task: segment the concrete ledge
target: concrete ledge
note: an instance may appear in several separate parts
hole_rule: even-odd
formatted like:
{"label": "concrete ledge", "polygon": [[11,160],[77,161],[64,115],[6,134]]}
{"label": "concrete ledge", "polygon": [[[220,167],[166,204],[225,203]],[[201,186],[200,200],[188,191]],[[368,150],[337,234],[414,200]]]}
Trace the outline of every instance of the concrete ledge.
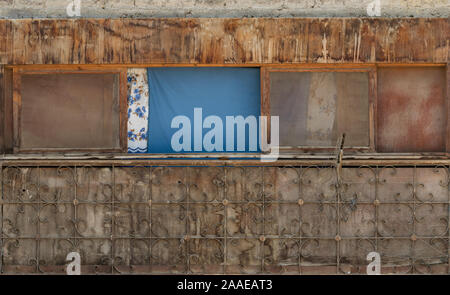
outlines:
{"label": "concrete ledge", "polygon": [[[122,17],[131,18],[154,17],[367,17],[367,7],[373,0],[251,0],[129,0],[81,0],[81,18],[115,18]],[[0,19],[19,18],[67,18],[66,9],[71,0],[0,0]],[[381,17],[450,17],[450,2],[446,0],[381,0]]]}

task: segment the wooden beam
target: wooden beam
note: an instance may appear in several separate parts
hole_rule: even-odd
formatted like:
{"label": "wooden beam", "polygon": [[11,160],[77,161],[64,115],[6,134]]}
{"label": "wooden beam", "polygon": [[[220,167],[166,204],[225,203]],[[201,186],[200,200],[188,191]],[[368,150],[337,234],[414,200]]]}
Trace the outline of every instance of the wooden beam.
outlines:
{"label": "wooden beam", "polygon": [[[86,155],[80,154],[33,154],[12,154],[0,156],[0,162],[5,166],[58,166],[62,165],[91,166],[108,166],[112,165],[123,166],[241,166],[287,166],[331,166],[335,165],[335,159],[333,155],[326,154],[318,155],[306,155],[293,154],[289,155],[285,154],[280,156],[278,160],[274,162],[260,162],[260,154],[163,154],[100,154],[94,155],[90,154]],[[405,166],[431,166],[433,167],[450,165],[450,159],[444,154],[439,156],[432,154],[375,154],[344,155],[343,160],[343,166],[361,167],[362,166],[388,166],[392,165]]]}
{"label": "wooden beam", "polygon": [[[171,160],[167,159],[155,160],[132,159],[128,160],[72,160],[68,159],[60,160],[47,160],[43,159],[37,160],[14,160],[1,160],[2,167],[13,166],[27,166],[31,167],[42,166],[106,166],[174,166],[193,166],[197,167],[201,166],[206,167],[241,167],[245,166],[258,167],[301,167],[324,166],[335,166],[335,160],[303,159],[305,160],[281,160],[269,163],[258,160],[201,160],[189,159]],[[449,166],[450,160],[423,160],[381,159],[377,160],[373,159],[371,160],[343,160],[343,167],[354,167],[377,166],[383,167],[392,166],[402,166],[409,167],[416,166],[439,167]]]}
{"label": "wooden beam", "polygon": [[154,18],[148,19],[32,19],[0,20],[0,64],[13,65],[62,65],[79,64],[192,64],[215,65],[290,64],[393,63],[403,64],[414,63],[448,63],[450,32],[449,18],[246,18],[241,19],[229,18]]}
{"label": "wooden beam", "polygon": [[12,101],[13,91],[13,70],[9,68],[3,68],[3,88],[0,95],[3,100],[0,100],[2,107],[3,112],[1,114],[1,125],[3,140],[3,153],[11,153],[13,148],[13,115],[12,117],[13,109]]}
{"label": "wooden beam", "polygon": [[450,156],[450,64],[447,64],[446,71],[446,84],[447,82],[446,91],[446,100],[447,114],[446,118],[447,122],[447,126],[446,139],[447,139],[446,144],[446,150],[448,155]]}
{"label": "wooden beam", "polygon": [[5,116],[3,115],[5,114],[4,107],[4,93],[5,85],[4,66],[0,66],[0,154],[4,154],[4,120]]}

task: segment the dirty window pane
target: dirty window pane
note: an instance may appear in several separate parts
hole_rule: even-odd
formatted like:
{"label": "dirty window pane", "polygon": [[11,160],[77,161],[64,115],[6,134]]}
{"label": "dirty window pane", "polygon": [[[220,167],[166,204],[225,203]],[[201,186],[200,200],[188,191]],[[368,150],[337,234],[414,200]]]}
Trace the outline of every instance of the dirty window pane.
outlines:
{"label": "dirty window pane", "polygon": [[27,149],[34,148],[38,149],[43,148],[87,149],[92,148],[119,148],[119,112],[118,89],[118,76],[114,74],[104,74],[31,74],[22,76],[22,86],[21,90],[22,104],[20,117],[21,133],[21,149]]}
{"label": "dirty window pane", "polygon": [[346,133],[345,147],[367,147],[369,143],[369,123],[368,116],[369,112],[368,101],[368,73],[364,72],[271,72],[270,77],[270,93],[271,115],[279,115],[280,125],[280,146],[334,147],[338,138],[342,133]]}
{"label": "dirty window pane", "polygon": [[445,88],[446,84],[444,68],[383,68],[378,71],[378,104],[377,109],[378,123],[377,149],[380,152],[445,152],[446,130],[446,103]]}

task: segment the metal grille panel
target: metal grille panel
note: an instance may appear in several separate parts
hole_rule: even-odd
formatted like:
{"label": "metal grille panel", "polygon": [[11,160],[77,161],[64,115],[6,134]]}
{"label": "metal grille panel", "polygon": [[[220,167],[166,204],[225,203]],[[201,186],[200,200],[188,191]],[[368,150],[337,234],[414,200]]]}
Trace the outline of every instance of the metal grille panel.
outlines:
{"label": "metal grille panel", "polygon": [[2,216],[1,257],[1,273],[65,273],[66,255],[74,250],[81,254],[82,274],[102,273],[199,274],[305,274],[366,273],[366,257],[369,252],[376,251],[381,253],[382,273],[449,273],[449,166],[417,167],[370,166],[336,168],[332,166],[283,167],[130,167],[107,165],[101,167],[85,166],[55,167],[34,167],[5,166],[1,168],[1,212]]}

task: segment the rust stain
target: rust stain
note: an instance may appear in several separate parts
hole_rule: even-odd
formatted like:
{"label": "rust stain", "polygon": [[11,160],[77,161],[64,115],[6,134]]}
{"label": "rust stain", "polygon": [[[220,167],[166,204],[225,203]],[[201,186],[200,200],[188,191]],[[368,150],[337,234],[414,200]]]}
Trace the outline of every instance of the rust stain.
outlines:
{"label": "rust stain", "polygon": [[445,72],[443,68],[436,69],[410,69],[406,71],[399,69],[380,69],[380,76],[378,110],[378,152],[445,152],[446,113],[445,84]]}

